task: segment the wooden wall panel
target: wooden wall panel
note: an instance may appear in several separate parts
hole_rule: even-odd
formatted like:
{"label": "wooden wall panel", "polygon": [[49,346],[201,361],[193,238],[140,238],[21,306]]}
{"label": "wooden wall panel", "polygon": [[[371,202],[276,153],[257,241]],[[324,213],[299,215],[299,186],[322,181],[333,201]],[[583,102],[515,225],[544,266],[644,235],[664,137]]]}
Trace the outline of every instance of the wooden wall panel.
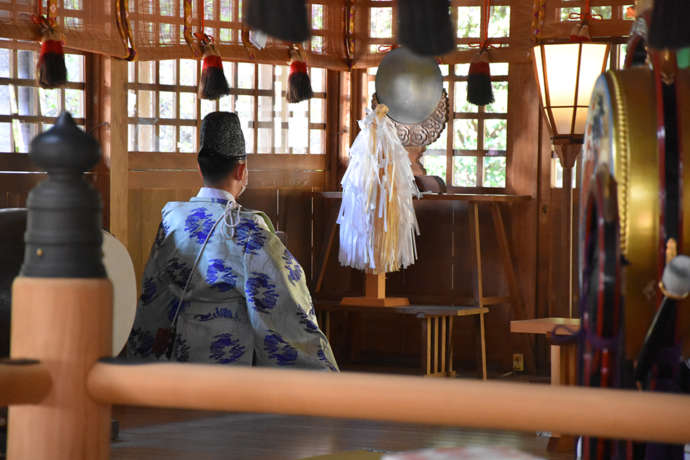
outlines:
{"label": "wooden wall panel", "polygon": [[[508,237],[515,269],[518,276],[518,284],[525,308],[524,312],[512,311],[511,319],[525,319],[537,317],[537,294],[538,250],[544,238],[540,233],[538,210],[542,207],[540,192],[544,184],[541,180],[543,173],[549,174],[549,169],[544,170],[540,162],[539,138],[540,134],[539,103],[539,96],[534,74],[533,63],[529,61],[523,63],[510,63],[509,121],[508,126],[509,145],[513,148],[507,167],[507,191],[511,193],[529,195],[535,199],[526,202],[515,204],[504,216],[508,230]],[[527,370],[534,372],[536,368],[543,369],[546,347],[540,345],[538,353],[532,336],[508,333],[508,356],[519,352],[525,354],[525,365]],[[537,360],[535,352],[540,356]]]}

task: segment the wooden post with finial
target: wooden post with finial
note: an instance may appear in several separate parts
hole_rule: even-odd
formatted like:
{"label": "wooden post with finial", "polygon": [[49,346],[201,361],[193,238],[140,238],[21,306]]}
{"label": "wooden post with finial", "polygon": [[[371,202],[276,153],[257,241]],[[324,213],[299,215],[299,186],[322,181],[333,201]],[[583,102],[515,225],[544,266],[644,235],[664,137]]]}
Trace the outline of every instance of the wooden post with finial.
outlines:
{"label": "wooden post with finial", "polygon": [[96,403],[86,392],[86,375],[97,360],[111,353],[112,287],[102,262],[101,203],[97,191],[84,180],[83,172],[93,167],[100,157],[100,148],[97,142],[78,128],[69,113],[63,113],[52,128],[32,141],[30,151],[33,161],[48,172],[48,178],[32,190],[28,198],[28,215],[24,264],[13,285],[11,340],[11,356],[38,358],[49,370],[53,383],[50,391],[40,404],[29,406],[11,406],[9,416],[8,459],[57,460],[78,459],[99,460],[109,458],[110,405]]}

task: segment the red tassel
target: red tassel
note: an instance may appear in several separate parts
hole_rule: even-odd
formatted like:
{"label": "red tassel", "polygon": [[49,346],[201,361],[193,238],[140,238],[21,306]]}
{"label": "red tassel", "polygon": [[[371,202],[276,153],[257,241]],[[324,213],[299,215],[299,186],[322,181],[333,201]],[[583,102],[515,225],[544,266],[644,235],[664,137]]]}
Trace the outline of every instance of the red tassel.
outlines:
{"label": "red tassel", "polygon": [[224,74],[221,57],[216,51],[212,44],[204,47],[204,54],[202,66],[202,73],[198,93],[200,98],[214,100],[230,93],[230,89],[226,78]]}
{"label": "red tassel", "polygon": [[60,87],[65,85],[67,81],[67,73],[64,56],[63,43],[59,35],[54,29],[50,29],[44,34],[38,61],[37,70],[39,86],[45,89],[50,89]]}
{"label": "red tassel", "polygon": [[494,97],[492,89],[490,71],[490,67],[486,50],[482,50],[476,58],[471,63],[468,75],[467,94],[467,101],[473,104],[483,106],[494,102]]}
{"label": "red tassel", "polygon": [[297,103],[312,97],[313,93],[309,77],[307,71],[307,66],[305,62],[300,60],[293,60],[290,65],[288,84],[287,101],[290,103]]}

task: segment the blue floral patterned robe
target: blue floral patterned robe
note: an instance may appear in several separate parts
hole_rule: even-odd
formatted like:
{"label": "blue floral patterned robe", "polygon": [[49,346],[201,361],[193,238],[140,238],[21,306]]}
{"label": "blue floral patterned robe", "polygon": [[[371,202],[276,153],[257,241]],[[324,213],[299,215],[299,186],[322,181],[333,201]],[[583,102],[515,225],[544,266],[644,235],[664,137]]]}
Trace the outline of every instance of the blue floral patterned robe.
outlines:
{"label": "blue floral patterned robe", "polygon": [[[231,239],[222,230],[222,221],[210,237],[196,268],[178,316],[170,359],[180,361],[292,367],[338,370],[329,343],[317,323],[311,298],[301,266],[275,234],[269,219],[262,212],[243,210],[239,213],[239,222]],[[142,359],[166,359],[166,354],[161,351],[161,341],[166,342],[163,332],[170,327],[195,260],[214,223],[224,212],[228,200],[206,197],[202,193],[188,202],[170,202],[162,209],[162,220],[144,273],[141,295],[134,324],[128,340],[127,357]]]}

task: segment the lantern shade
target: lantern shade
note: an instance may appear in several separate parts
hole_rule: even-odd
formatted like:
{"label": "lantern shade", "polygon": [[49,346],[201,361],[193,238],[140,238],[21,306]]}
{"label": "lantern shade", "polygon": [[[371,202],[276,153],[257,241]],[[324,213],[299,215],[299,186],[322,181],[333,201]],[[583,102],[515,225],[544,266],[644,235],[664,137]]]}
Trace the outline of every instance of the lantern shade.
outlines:
{"label": "lantern shade", "polygon": [[591,93],[598,76],[605,71],[610,45],[605,43],[577,43],[567,42],[565,43],[540,43],[533,48],[536,75],[540,90],[542,104],[547,121],[554,137],[570,136],[579,138],[583,135]]}

